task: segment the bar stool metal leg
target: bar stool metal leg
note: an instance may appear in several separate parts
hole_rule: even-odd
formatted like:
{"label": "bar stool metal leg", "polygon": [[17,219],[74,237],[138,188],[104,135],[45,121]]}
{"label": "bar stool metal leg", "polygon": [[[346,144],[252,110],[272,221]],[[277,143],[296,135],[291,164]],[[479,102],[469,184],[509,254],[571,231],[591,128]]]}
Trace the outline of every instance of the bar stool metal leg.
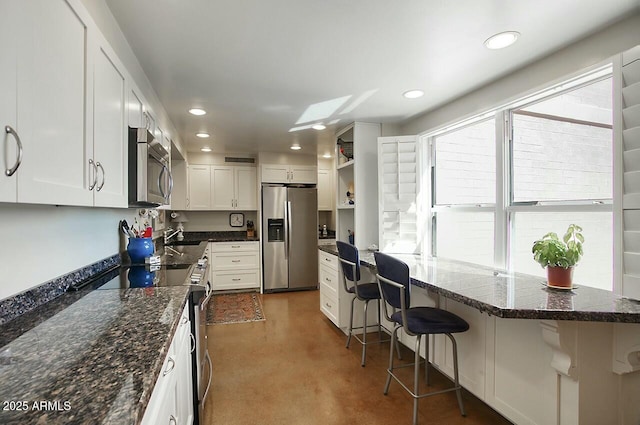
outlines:
{"label": "bar stool metal leg", "polygon": [[414,358],[414,392],[412,395],[414,399],[413,412],[413,425],[417,425],[418,413],[418,404],[419,400],[418,396],[419,392],[420,358],[420,346],[422,335],[417,335],[416,340]]}
{"label": "bar stool metal leg", "polygon": [[425,335],[425,381],[427,386],[431,385],[430,384],[429,373],[428,371],[429,367],[429,347],[430,343],[429,339],[430,335]]}
{"label": "bar stool metal leg", "polygon": [[390,344],[389,362],[389,366],[387,372],[387,378],[385,386],[383,392],[384,396],[388,394],[389,387],[391,382],[393,370],[394,370],[393,351],[394,343],[397,343],[397,334],[400,327],[395,327],[392,333]]}
{"label": "bar stool metal leg", "polygon": [[346,348],[349,348],[352,334],[353,324],[353,318],[354,304],[356,299],[355,295],[351,300],[350,319],[348,331],[348,336],[346,344]]}
{"label": "bar stool metal leg", "polygon": [[366,354],[367,334],[367,324],[368,308],[369,300],[364,301],[364,309],[363,330],[362,351],[362,357],[361,366],[364,367],[365,365]]}
{"label": "bar stool metal leg", "polygon": [[453,350],[454,366],[454,377],[456,389],[456,393],[462,417],[467,415],[466,414],[462,400],[461,389],[459,382],[458,366],[457,345],[454,337],[450,334],[446,334],[450,339],[452,343]]}

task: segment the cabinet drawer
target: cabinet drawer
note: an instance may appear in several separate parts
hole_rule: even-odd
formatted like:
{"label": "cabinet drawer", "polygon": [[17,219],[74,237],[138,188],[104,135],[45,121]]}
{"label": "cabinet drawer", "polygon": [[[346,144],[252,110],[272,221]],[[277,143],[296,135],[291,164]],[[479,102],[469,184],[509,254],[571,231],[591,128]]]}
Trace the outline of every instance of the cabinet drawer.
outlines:
{"label": "cabinet drawer", "polygon": [[330,254],[323,251],[319,251],[319,264],[323,264],[328,266],[332,268],[337,271],[338,269],[338,257],[335,255]]}
{"label": "cabinet drawer", "polygon": [[338,272],[324,264],[321,263],[319,269],[319,283],[326,286],[332,290],[336,297],[337,297],[339,285],[340,284]]}
{"label": "cabinet drawer", "polygon": [[218,290],[244,289],[249,288],[259,288],[260,284],[258,270],[250,270],[245,272],[221,271],[213,273],[212,290]]}
{"label": "cabinet drawer", "polygon": [[339,305],[337,301],[321,291],[320,292],[320,308],[323,313],[337,326],[339,326]]}
{"label": "cabinet drawer", "polygon": [[235,252],[252,251],[259,252],[259,247],[258,242],[214,242],[210,244],[212,254],[213,253],[224,253]]}
{"label": "cabinet drawer", "polygon": [[256,252],[247,252],[245,253],[241,252],[233,253],[216,253],[212,255],[211,264],[212,270],[236,270],[257,269],[259,266],[259,254]]}

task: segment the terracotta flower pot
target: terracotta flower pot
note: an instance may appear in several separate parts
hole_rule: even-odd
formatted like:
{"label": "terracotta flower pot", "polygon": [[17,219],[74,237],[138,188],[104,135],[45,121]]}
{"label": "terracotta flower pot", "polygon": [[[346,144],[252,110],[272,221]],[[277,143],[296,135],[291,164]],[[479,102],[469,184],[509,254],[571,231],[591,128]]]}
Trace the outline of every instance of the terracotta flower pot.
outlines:
{"label": "terracotta flower pot", "polygon": [[547,283],[549,286],[561,288],[572,288],[572,283],[573,267],[566,268],[554,266],[547,266]]}

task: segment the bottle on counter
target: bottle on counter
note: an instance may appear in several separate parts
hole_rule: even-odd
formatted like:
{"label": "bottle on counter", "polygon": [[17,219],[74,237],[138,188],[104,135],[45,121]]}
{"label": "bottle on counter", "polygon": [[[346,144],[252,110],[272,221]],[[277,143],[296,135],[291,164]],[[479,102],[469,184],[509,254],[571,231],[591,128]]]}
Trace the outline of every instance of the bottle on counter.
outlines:
{"label": "bottle on counter", "polygon": [[322,228],[322,235],[323,237],[327,237],[328,235],[327,225],[325,223]]}

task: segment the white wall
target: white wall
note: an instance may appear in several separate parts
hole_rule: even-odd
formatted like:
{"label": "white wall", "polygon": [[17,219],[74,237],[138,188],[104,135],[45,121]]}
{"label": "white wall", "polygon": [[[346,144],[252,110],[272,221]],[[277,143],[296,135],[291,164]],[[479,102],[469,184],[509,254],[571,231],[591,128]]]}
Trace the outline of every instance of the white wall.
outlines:
{"label": "white wall", "polygon": [[[621,52],[640,44],[640,12],[634,16],[626,19],[519,70],[468,94],[401,124],[397,134],[417,134],[449,124],[464,118],[510,102],[522,96],[536,91],[567,76],[598,64]],[[518,48],[516,43],[512,48]]]}
{"label": "white wall", "polygon": [[13,204],[0,204],[0,232],[2,240],[0,244],[0,300],[39,285],[49,280],[118,253],[125,249],[124,238],[118,227],[119,221],[125,219],[132,224],[136,209],[112,209]]}

